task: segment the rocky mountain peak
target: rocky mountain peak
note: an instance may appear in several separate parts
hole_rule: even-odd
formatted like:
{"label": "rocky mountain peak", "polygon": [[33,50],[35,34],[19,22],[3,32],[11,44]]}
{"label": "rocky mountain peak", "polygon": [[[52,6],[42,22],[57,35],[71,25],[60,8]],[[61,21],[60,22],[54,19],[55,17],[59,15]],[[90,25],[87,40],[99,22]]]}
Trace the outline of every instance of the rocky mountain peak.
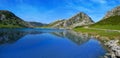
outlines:
{"label": "rocky mountain peak", "polygon": [[118,16],[120,15],[120,6],[118,6],[113,9],[107,12],[107,13],[103,19],[113,16],[119,15]]}
{"label": "rocky mountain peak", "polygon": [[81,12],[76,15],[72,17],[65,22],[65,26],[68,26],[73,28],[77,26],[87,25],[92,24],[94,23],[92,19],[86,14],[83,12]]}
{"label": "rocky mountain peak", "polygon": [[[81,17],[87,16],[88,17],[88,15],[85,13],[84,12],[79,12],[78,14],[75,15],[75,16],[81,16]],[[73,17],[74,17],[74,16]]]}
{"label": "rocky mountain peak", "polygon": [[68,19],[64,20],[62,20],[53,25],[53,27],[60,28],[62,28],[60,27],[70,29],[78,26],[80,26],[92,24],[94,23],[90,17],[86,14],[83,12],[81,12],[72,17]]}

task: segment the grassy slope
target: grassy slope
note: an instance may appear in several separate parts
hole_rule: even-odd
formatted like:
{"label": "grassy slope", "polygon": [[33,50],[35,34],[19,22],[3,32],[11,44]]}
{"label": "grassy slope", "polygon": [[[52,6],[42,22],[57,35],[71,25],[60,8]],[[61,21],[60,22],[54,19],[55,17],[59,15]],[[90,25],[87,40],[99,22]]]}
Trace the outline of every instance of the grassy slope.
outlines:
{"label": "grassy slope", "polygon": [[107,29],[116,30],[120,30],[120,16],[114,16],[107,18],[100,21],[90,26],[92,28],[96,28]]}
{"label": "grassy slope", "polygon": [[104,19],[94,24],[89,26],[90,27],[88,28],[85,28],[81,27],[77,27],[73,29],[78,32],[87,33],[91,35],[95,35],[96,37],[96,35],[108,37],[112,39],[113,38],[120,38],[120,32],[116,32],[105,30],[100,30],[92,29],[88,29],[91,28],[98,28],[103,29],[116,30],[120,30],[120,16],[114,16],[110,17],[106,19]]}

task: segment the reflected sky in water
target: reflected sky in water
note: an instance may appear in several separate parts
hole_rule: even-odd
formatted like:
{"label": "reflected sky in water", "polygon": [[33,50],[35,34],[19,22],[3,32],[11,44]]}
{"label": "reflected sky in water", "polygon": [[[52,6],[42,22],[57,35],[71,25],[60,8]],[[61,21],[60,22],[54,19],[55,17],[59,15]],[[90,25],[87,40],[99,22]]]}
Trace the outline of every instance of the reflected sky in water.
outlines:
{"label": "reflected sky in water", "polygon": [[105,50],[102,46],[99,41],[94,39],[90,38],[86,35],[79,34],[75,32],[71,31],[62,30],[52,29],[10,29],[12,30],[8,29],[0,29],[0,58],[98,58],[104,55],[105,54]]}

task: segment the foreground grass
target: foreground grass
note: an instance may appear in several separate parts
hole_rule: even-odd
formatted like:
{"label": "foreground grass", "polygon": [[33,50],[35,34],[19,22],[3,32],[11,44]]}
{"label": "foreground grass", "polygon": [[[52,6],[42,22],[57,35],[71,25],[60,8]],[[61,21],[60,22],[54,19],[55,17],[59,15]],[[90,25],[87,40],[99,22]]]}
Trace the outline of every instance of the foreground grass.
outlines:
{"label": "foreground grass", "polygon": [[115,39],[113,38],[120,39],[120,32],[111,31],[103,30],[99,30],[86,28],[75,28],[73,29],[77,32],[88,33],[89,35],[98,36],[99,34],[99,37],[108,37],[110,39]]}

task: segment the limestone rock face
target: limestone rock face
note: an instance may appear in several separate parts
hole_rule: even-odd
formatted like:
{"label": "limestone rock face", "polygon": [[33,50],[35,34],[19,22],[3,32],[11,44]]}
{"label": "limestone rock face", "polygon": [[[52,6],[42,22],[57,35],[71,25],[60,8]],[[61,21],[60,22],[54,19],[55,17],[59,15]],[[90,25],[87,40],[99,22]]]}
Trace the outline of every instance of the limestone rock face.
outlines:
{"label": "limestone rock face", "polygon": [[103,19],[113,16],[120,15],[120,6],[118,6],[116,7],[110,11],[109,10]]}
{"label": "limestone rock face", "polygon": [[6,18],[5,15],[1,14],[0,15],[0,20],[2,20]]}

